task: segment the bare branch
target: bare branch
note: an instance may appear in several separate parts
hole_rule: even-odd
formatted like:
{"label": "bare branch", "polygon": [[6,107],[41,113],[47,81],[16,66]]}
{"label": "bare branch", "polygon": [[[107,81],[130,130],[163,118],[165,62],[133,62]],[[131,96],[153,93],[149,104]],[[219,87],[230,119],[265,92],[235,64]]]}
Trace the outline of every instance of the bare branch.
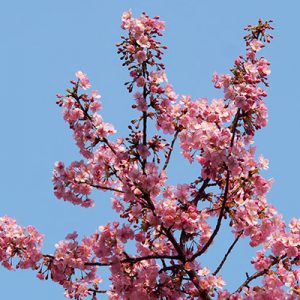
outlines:
{"label": "bare branch", "polygon": [[174,149],[174,145],[178,136],[179,132],[179,129],[176,129],[173,139],[171,143],[170,148],[168,152],[166,160],[164,165],[162,169],[163,170],[165,170],[167,167],[169,163],[173,149]]}
{"label": "bare branch", "polygon": [[241,231],[235,239],[231,246],[230,246],[221,262],[217,268],[213,273],[214,276],[220,271],[226,261],[228,257],[231,252],[242,235],[243,233],[243,231]]}

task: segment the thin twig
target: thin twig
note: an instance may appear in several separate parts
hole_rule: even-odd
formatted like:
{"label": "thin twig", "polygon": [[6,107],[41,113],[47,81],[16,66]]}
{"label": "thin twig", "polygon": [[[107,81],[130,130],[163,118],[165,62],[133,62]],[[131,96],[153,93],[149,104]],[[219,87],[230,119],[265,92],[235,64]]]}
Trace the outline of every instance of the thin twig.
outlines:
{"label": "thin twig", "polygon": [[226,261],[228,257],[231,252],[242,235],[243,233],[243,231],[241,231],[235,239],[231,246],[230,246],[221,262],[217,268],[213,273],[214,276],[217,275],[217,274],[221,269]]}
{"label": "thin twig", "polygon": [[203,197],[205,189],[209,184],[210,179],[208,178],[206,178],[203,182],[202,186],[201,187],[197,193],[195,197],[192,201],[192,202],[196,207],[198,203],[201,198]]}
{"label": "thin twig", "polygon": [[91,289],[91,288],[88,290],[94,293],[102,293],[103,294],[108,292],[105,290],[101,290]]}
{"label": "thin twig", "polygon": [[244,282],[235,292],[236,293],[240,293],[244,287],[248,286],[249,283],[255,279],[261,276],[262,276],[268,272],[272,266],[276,265],[278,262],[286,257],[286,255],[284,255],[281,257],[274,258],[273,262],[269,265],[269,267],[263,270],[259,271],[258,271],[252,275],[247,277],[247,278]]}
{"label": "thin twig", "polygon": [[134,263],[139,262],[144,260],[157,259],[176,259],[180,258],[178,256],[164,255],[147,255],[149,256],[137,257],[129,257],[120,261],[121,262],[113,262],[105,263],[93,262],[85,263],[86,266],[110,266],[114,265],[118,263]]}
{"label": "thin twig", "polygon": [[229,182],[230,174],[229,170],[227,170],[226,183],[224,194],[224,198],[223,199],[222,204],[217,222],[216,226],[212,234],[209,239],[203,247],[191,257],[190,261],[192,261],[199,256],[201,256],[209,247],[211,245],[221,226],[223,215],[225,208],[227,200],[228,193],[229,187]]}
{"label": "thin twig", "polygon": [[174,145],[178,136],[179,132],[179,130],[178,128],[175,132],[173,139],[171,143],[170,148],[167,155],[165,163],[162,169],[163,170],[165,170],[167,167],[169,163],[173,149],[174,149]]}
{"label": "thin twig", "polygon": [[75,183],[78,184],[86,184],[92,187],[99,189],[114,191],[120,193],[124,193],[124,191],[111,187],[104,186],[100,185],[93,184],[85,181],[81,182],[83,181],[76,181],[75,179]]}

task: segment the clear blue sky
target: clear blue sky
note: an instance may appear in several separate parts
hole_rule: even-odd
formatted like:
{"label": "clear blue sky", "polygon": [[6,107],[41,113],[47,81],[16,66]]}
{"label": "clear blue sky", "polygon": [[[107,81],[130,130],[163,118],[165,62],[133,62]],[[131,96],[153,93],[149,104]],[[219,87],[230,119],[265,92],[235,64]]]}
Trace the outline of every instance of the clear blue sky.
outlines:
{"label": "clear blue sky", "polygon": [[[135,15],[145,11],[152,15],[160,15],[167,25],[164,41],[169,46],[165,58],[168,77],[178,94],[191,94],[194,99],[201,96],[213,98],[221,96],[212,87],[211,76],[214,71],[222,73],[228,72],[236,56],[243,52],[243,29],[245,25],[256,22],[259,18],[274,19],[276,28],[274,41],[264,54],[271,62],[272,72],[270,79],[271,86],[267,103],[270,115],[268,127],[261,131],[256,138],[259,153],[263,153],[270,161],[270,167],[265,176],[276,178],[268,198],[288,220],[293,216],[300,217],[300,204],[298,195],[300,162],[299,153],[299,120],[300,101],[299,93],[300,47],[298,14],[300,10],[300,4],[298,0],[290,1],[148,1],[50,0],[42,1],[2,0],[0,15],[1,56],[0,71],[2,115],[0,119],[1,133],[0,177],[1,191],[0,215],[9,215],[17,219],[20,224],[36,226],[40,232],[46,234],[44,252],[52,252],[56,242],[64,238],[67,233],[77,229],[81,235],[93,233],[98,225],[106,223],[114,217],[110,212],[110,195],[106,193],[96,194],[96,207],[87,210],[56,200],[52,194],[51,174],[55,160],[71,161],[80,157],[71,137],[71,133],[62,119],[60,111],[55,104],[55,94],[63,91],[78,68],[88,73],[95,88],[101,91],[104,108],[103,113],[105,120],[114,123],[120,135],[127,132],[126,127],[130,119],[131,98],[123,86],[129,75],[122,69],[114,44],[120,40],[120,17],[123,11],[132,8]],[[32,271],[9,272],[0,267],[1,299],[48,300],[64,299],[62,288],[54,283],[38,281]],[[235,287],[242,281],[245,271],[249,271],[249,262],[254,252],[249,250],[245,241],[235,253],[225,269],[229,287]],[[180,162],[172,170],[171,179],[175,182],[192,176],[186,164]],[[230,242],[229,235],[225,236],[214,250],[212,257],[217,257],[220,248]],[[229,268],[234,265],[234,272]]]}

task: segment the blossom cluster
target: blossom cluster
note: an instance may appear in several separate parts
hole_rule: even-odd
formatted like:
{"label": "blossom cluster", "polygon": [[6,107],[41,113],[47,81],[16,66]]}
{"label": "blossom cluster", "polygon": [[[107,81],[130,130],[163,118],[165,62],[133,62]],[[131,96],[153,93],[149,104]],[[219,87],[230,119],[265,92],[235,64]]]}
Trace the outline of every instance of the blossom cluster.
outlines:
{"label": "blossom cluster", "polygon": [[[130,122],[128,137],[110,140],[110,135],[117,133],[112,125],[105,122],[99,112],[101,108],[100,96],[97,90],[88,91],[92,86],[85,72],[78,71],[65,95],[57,94],[57,104],[62,107],[64,118],[73,132],[75,140],[83,159],[66,166],[60,161],[56,163],[53,173],[54,192],[57,198],[84,207],[90,207],[97,202],[90,197],[94,190],[111,192],[113,208],[119,216],[119,220],[100,227],[95,233],[79,241],[75,231],[57,244],[53,254],[47,255],[40,252],[42,236],[32,227],[22,228],[13,219],[6,217],[0,219],[0,260],[5,267],[12,268],[11,258],[18,257],[17,267],[37,269],[40,280],[50,278],[64,287],[66,296],[80,300],[89,297],[95,300],[98,294],[106,293],[110,300],[127,299],[222,299],[227,300],[298,299],[300,294],[299,278],[300,221],[294,218],[287,226],[274,207],[266,201],[266,195],[271,187],[273,180],[262,177],[261,171],[268,168],[268,160],[261,156],[257,159],[256,149],[253,145],[256,131],[267,125],[267,108],[264,100],[267,95],[268,79],[270,72],[270,63],[258,53],[271,41],[271,23],[260,20],[257,26],[248,25],[246,38],[246,54],[235,59],[230,74],[214,74],[212,80],[215,88],[224,90],[224,97],[210,100],[205,98],[193,100],[190,96],[177,94],[168,80],[162,58],[165,47],[159,40],[166,25],[157,17],[151,18],[145,13],[135,19],[130,11],[123,13],[121,27],[128,33],[117,46],[123,65],[128,69],[130,78],[126,85],[133,98],[132,107],[138,116]],[[256,271],[246,277],[233,292],[226,289],[226,279],[221,269],[240,238],[247,238],[251,247],[261,247],[251,262]],[[199,168],[195,181],[171,185],[168,181],[168,167],[172,159],[175,143],[179,141],[182,157]],[[202,258],[217,238],[226,218],[235,240],[220,261],[216,269],[212,270]],[[106,288],[97,272],[103,268],[109,268],[111,286]]]}
{"label": "blossom cluster", "polygon": [[6,268],[10,270],[14,269],[14,260],[18,260],[16,263],[15,268],[20,268],[25,269],[30,268],[34,270],[39,267],[39,262],[42,258],[41,249],[41,245],[43,240],[43,236],[39,234],[37,230],[32,226],[23,227],[17,224],[17,222],[10,217],[6,216],[0,218],[0,260],[2,265]]}

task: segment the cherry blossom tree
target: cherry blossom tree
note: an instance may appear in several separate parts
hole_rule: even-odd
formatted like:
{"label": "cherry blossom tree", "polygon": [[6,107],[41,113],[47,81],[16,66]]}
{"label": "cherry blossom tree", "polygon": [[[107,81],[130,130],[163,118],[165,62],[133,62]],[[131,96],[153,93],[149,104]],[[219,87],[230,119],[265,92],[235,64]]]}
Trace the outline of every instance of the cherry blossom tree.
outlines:
{"label": "cherry blossom tree", "polygon": [[[166,48],[159,40],[166,25],[157,17],[151,18],[145,13],[135,19],[129,10],[122,15],[122,28],[127,32],[117,47],[124,67],[128,69],[130,79],[125,84],[129,93],[134,94],[132,109],[136,111],[136,118],[130,121],[128,137],[110,137],[116,133],[114,126],[104,121],[99,112],[101,108],[99,91],[85,92],[92,87],[87,75],[80,70],[64,95],[57,94],[57,103],[62,109],[64,118],[73,132],[74,137],[83,159],[66,166],[60,161],[55,164],[53,175],[54,192],[57,198],[87,208],[93,206],[92,191],[97,190],[112,193],[112,208],[121,216],[118,220],[101,226],[94,234],[85,237],[80,241],[76,232],[69,233],[64,240],[57,243],[52,254],[44,254],[41,249],[43,237],[33,226],[21,227],[13,218],[6,216],[0,218],[0,261],[6,269],[33,269],[40,280],[52,280],[63,286],[66,297],[80,300],[88,298],[97,299],[105,294],[110,299],[232,299],[300,299],[299,278],[300,219],[293,219],[287,225],[273,206],[266,201],[266,194],[273,183],[260,175],[261,171],[268,168],[268,160],[261,156],[257,158],[253,141],[256,131],[267,125],[267,108],[264,101],[270,70],[270,63],[258,54],[273,38],[268,32],[273,29],[270,22],[260,20],[256,26],[248,25],[245,29],[245,54],[237,57],[228,75],[214,74],[212,80],[215,88],[224,90],[223,98],[210,100],[203,98],[192,100],[190,96],[177,95],[168,81],[162,59],[163,53]],[[230,291],[225,288],[226,279],[220,273],[233,249],[241,238],[248,239],[250,247],[259,247],[255,257],[251,262],[256,271],[237,284],[235,290]],[[182,156],[190,163],[198,167],[198,176],[193,181],[172,185],[168,184],[168,165],[176,162],[172,159],[175,143],[179,144]],[[209,251],[219,235],[222,224],[228,224],[233,236],[233,242],[221,257],[216,270],[209,269],[203,255]],[[101,273],[104,268],[109,269],[111,286],[107,287],[102,284]]]}

